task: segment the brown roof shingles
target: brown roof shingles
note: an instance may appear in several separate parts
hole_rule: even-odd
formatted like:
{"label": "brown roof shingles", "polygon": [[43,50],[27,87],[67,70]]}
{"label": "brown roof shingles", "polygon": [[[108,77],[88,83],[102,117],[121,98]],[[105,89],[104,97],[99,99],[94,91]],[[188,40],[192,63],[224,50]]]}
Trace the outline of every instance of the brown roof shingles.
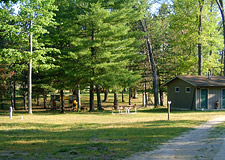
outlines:
{"label": "brown roof shingles", "polygon": [[207,76],[193,76],[187,75],[189,76],[178,76],[173,79],[165,84],[166,85],[175,79],[178,78],[194,86],[200,86],[204,87],[205,85],[205,87],[210,86],[225,86],[225,77],[219,76],[211,76],[210,78]]}

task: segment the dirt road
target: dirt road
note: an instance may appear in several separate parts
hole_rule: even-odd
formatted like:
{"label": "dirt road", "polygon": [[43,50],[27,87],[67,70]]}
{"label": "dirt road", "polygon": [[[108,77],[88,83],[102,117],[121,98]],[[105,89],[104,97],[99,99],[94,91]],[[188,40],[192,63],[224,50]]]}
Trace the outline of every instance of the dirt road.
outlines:
{"label": "dirt road", "polygon": [[225,122],[225,116],[223,116],[209,121],[195,128],[195,129],[185,133],[180,136],[173,139],[159,147],[159,149],[153,151],[141,153],[139,153],[128,158],[126,159],[129,160],[203,160],[201,159],[208,160],[225,160],[225,133],[221,134],[221,133],[213,136],[209,134],[215,129],[214,126],[219,124]]}

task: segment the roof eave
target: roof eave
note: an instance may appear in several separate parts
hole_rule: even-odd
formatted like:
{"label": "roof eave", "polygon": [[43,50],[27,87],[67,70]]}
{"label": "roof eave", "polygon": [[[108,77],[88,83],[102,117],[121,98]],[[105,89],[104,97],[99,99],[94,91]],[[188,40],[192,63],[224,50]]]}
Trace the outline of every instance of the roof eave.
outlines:
{"label": "roof eave", "polygon": [[169,83],[177,78],[178,78],[191,85],[195,87],[196,87],[198,86],[184,79],[179,76],[177,76],[175,77],[164,84],[161,86],[167,86]]}

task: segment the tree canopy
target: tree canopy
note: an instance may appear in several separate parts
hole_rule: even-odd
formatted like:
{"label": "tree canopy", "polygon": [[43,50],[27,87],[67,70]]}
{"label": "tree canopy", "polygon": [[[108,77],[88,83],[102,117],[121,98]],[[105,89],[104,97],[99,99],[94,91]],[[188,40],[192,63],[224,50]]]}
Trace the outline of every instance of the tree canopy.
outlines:
{"label": "tree canopy", "polygon": [[[28,74],[28,64],[33,70],[34,92],[41,94],[46,94],[51,91],[56,90],[73,90],[89,88],[90,100],[90,111],[94,110],[94,92],[95,88],[103,88],[116,94],[127,88],[140,88],[143,82],[148,83],[150,93],[154,93],[155,103],[156,107],[159,104],[158,99],[158,90],[161,94],[162,89],[160,86],[163,82],[176,75],[204,75],[206,72],[214,75],[223,75],[224,71],[224,37],[225,37],[223,1],[205,0],[177,0],[166,2],[162,1],[132,0],[41,0],[25,0],[11,1],[6,0],[0,2],[0,78],[2,90],[9,90],[9,82],[13,81],[13,77],[17,77],[19,83],[27,84],[24,73]],[[18,5],[18,12],[15,12],[15,5]],[[1,91],[1,97],[5,97]],[[153,8],[157,4],[158,7]]]}

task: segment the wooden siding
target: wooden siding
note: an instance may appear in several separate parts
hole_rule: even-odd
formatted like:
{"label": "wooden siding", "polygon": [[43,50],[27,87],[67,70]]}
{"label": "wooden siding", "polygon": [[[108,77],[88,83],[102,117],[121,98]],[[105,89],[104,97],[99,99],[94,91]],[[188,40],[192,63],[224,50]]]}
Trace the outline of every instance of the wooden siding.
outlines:
{"label": "wooden siding", "polygon": [[[195,109],[195,91],[195,87],[190,84],[179,79],[176,79],[172,81],[168,84],[168,101],[171,101],[171,108],[174,109],[186,109],[188,110]],[[191,90],[190,93],[186,93],[186,87],[190,87]],[[179,87],[180,92],[178,93],[175,92],[175,87]]]}
{"label": "wooden siding", "polygon": [[221,107],[222,93],[222,88],[220,87],[207,87],[202,88],[198,88],[197,91],[197,99],[196,103],[197,105],[197,109],[201,109],[201,89],[208,89],[208,109],[216,109],[216,102],[218,99],[219,103],[219,107]]}
{"label": "wooden siding", "polygon": [[196,109],[200,109],[201,108],[200,105],[201,101],[200,103],[201,92],[200,88],[197,89],[196,102]]}

